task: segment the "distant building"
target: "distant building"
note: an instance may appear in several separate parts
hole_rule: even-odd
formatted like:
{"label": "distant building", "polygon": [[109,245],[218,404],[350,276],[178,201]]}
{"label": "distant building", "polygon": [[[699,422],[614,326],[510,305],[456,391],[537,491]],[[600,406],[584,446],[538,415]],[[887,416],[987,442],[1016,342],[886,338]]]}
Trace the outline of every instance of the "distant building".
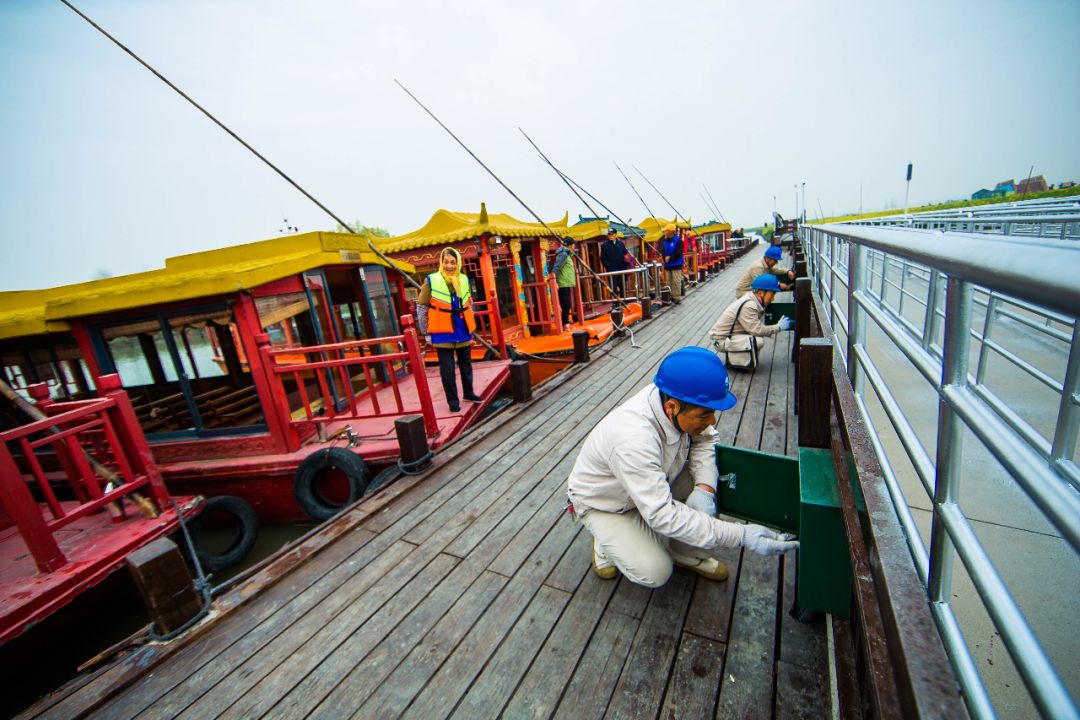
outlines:
{"label": "distant building", "polygon": [[1070,188],[1075,186],[1077,184],[1073,181],[1063,181],[1057,186],[1060,188]]}
{"label": "distant building", "polygon": [[1016,190],[1014,180],[1010,179],[1008,180],[997,183],[994,189],[994,196],[1004,196]]}
{"label": "distant building", "polygon": [[1019,194],[1023,194],[1046,191],[1048,187],[1043,175],[1033,177],[1021,181],[1017,186],[1015,191]]}
{"label": "distant building", "polygon": [[974,200],[986,199],[994,197],[994,191],[989,190],[985,188],[983,188],[972,194],[971,199]]}

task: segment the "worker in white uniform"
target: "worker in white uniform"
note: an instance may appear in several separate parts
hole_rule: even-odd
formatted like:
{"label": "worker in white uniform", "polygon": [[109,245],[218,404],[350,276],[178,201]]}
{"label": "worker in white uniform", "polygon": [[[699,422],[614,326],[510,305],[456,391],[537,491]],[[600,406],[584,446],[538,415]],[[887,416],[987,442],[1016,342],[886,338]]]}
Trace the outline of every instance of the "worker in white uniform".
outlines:
{"label": "worker in white uniform", "polygon": [[763,256],[749,266],[736,285],[736,297],[740,297],[750,290],[751,282],[761,274],[770,274],[778,276],[779,289],[786,291],[790,288],[789,281],[793,283],[797,276],[794,271],[779,265],[779,262],[782,258],[782,249],[777,246],[770,246],[765,252]]}
{"label": "worker in white uniform", "polygon": [[792,535],[783,535],[759,525],[718,520],[715,494],[719,476],[714,458],[717,412],[732,408],[736,403],[723,362],[713,353],[701,347],[683,347],[663,359],[652,382],[604,418],[587,437],[568,479],[570,508],[593,536],[593,568],[605,580],[621,573],[631,581],[652,588],[662,586],[670,577],[674,564],[686,567],[710,579],[725,580],[728,568],[711,553],[717,548],[742,546],[761,555],[780,555],[799,546]]}
{"label": "worker in white uniform", "polygon": [[765,310],[772,302],[780,288],[776,275],[762,274],[754,278],[750,290],[739,297],[725,309],[708,333],[717,351],[723,354],[728,365],[737,368],[756,368],[759,351],[764,347],[764,338],[773,336],[780,332],[791,330],[794,325],[789,317],[782,315],[777,323],[770,325],[764,323]]}

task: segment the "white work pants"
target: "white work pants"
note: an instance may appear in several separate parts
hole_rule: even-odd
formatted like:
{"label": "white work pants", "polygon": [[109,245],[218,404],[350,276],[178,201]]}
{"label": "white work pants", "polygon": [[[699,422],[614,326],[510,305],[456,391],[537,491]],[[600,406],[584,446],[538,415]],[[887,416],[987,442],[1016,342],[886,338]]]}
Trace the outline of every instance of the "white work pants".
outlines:
{"label": "white work pants", "polygon": [[[580,513],[579,517],[585,527],[592,535],[597,548],[632,582],[652,588],[660,587],[667,582],[673,571],[673,555],[690,560],[711,557],[707,551],[656,534],[645,522],[636,509],[622,513],[610,513],[591,509]],[[684,501],[693,490],[693,482],[689,471],[684,469],[672,484],[672,494],[677,500]]]}

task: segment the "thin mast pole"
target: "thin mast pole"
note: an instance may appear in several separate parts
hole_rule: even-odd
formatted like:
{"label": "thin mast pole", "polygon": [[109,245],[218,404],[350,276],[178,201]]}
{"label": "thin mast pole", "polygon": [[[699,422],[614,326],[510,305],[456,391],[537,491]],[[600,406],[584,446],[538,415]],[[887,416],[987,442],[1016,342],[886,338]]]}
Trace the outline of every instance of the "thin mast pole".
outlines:
{"label": "thin mast pole", "polygon": [[671,208],[675,213],[677,217],[682,219],[685,222],[689,222],[658,189],[636,166],[632,165],[632,166]]}

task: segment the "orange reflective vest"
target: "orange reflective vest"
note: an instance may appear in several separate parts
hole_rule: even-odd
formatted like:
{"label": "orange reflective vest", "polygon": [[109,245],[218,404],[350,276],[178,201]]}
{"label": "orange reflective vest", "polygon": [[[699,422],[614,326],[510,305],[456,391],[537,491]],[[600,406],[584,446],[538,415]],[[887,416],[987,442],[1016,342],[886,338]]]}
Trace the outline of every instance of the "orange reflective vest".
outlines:
{"label": "orange reflective vest", "polygon": [[[457,331],[453,322],[454,311],[452,291],[442,274],[437,272],[427,276],[431,289],[431,303],[428,318],[428,331],[437,343],[436,335],[454,335]],[[459,273],[458,279],[460,315],[465,321],[469,334],[475,332],[476,326],[475,318],[471,306],[471,292],[468,276]],[[470,338],[461,338],[462,341]]]}

